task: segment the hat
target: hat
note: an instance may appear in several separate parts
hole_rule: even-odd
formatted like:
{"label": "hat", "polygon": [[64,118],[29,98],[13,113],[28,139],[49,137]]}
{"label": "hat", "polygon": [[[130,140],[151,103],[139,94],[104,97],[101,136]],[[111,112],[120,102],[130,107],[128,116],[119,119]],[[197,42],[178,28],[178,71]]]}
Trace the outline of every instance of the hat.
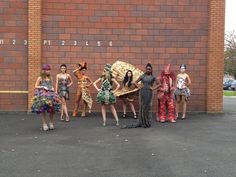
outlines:
{"label": "hat", "polygon": [[164,70],[165,74],[170,74],[171,70],[170,67],[171,69],[171,65],[169,64],[167,64]]}
{"label": "hat", "polygon": [[111,71],[111,69],[112,65],[110,64],[106,64],[104,68],[106,71]]}
{"label": "hat", "polygon": [[80,71],[84,69],[87,70],[87,62],[83,61],[78,64],[79,68]]}
{"label": "hat", "polygon": [[51,70],[51,66],[48,64],[43,64],[42,66],[42,70]]}

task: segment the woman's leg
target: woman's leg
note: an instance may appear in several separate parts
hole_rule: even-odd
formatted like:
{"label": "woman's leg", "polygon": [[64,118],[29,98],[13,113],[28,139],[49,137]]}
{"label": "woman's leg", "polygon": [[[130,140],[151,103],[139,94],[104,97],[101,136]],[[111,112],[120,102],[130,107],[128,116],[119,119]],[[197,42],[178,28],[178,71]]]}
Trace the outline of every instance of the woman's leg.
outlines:
{"label": "woman's leg", "polygon": [[65,113],[66,117],[66,121],[69,122],[70,120],[67,107],[65,98],[64,97],[62,98],[63,102],[63,112]]}
{"label": "woman's leg", "polygon": [[183,106],[183,112],[182,119],[185,119],[186,115],[186,112],[187,104],[185,96],[181,96],[184,98],[182,98]]}
{"label": "woman's leg", "polygon": [[125,100],[123,100],[123,116],[121,117],[126,118],[127,113],[126,115],[126,109],[127,109]]}
{"label": "woman's leg", "polygon": [[129,102],[131,110],[132,110],[135,120],[137,118],[136,113],[134,106],[132,102]]}
{"label": "woman's leg", "polygon": [[54,121],[54,113],[52,112],[50,113],[49,114],[49,129],[52,130],[54,129],[54,123],[53,125]]}
{"label": "woman's leg", "polygon": [[114,117],[115,118],[117,123],[116,124],[118,127],[119,125],[119,121],[116,110],[113,104],[111,104],[110,107]]}
{"label": "woman's leg", "polygon": [[85,117],[86,116],[86,112],[88,105],[87,107],[87,102],[85,101],[83,101],[83,109],[81,115],[81,117]]}
{"label": "woman's leg", "polygon": [[60,120],[64,121],[64,117],[63,119],[64,113],[64,111],[65,107],[64,109],[65,105],[65,101],[64,96],[61,101],[61,115]]}
{"label": "woman's leg", "polygon": [[49,129],[46,122],[46,113],[44,112],[42,112],[41,115],[42,127],[44,131],[47,131]]}
{"label": "woman's leg", "polygon": [[103,126],[106,126],[106,107],[103,103],[101,106],[102,117],[103,119]]}
{"label": "woman's leg", "polygon": [[178,119],[179,111],[179,105],[181,101],[181,96],[177,95],[176,96],[176,119]]}
{"label": "woman's leg", "polygon": [[78,113],[79,105],[81,97],[81,95],[82,95],[80,90],[77,90],[77,94],[74,106],[73,115],[73,117],[77,117]]}

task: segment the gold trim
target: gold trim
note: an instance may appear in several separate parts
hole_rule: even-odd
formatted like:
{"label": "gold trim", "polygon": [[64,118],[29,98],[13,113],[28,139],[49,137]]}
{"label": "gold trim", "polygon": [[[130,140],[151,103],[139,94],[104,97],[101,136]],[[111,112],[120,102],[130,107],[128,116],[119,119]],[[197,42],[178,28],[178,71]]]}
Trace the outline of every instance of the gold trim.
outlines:
{"label": "gold trim", "polygon": [[28,93],[28,91],[24,91],[12,90],[0,90],[0,93],[18,93],[16,94],[20,93],[18,94],[24,93]]}

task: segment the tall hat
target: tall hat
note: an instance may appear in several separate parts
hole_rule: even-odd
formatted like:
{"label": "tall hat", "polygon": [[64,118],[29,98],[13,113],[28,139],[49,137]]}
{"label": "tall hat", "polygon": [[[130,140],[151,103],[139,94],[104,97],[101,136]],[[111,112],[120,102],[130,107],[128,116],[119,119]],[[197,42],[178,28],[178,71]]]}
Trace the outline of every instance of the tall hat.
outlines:
{"label": "tall hat", "polygon": [[42,70],[51,70],[51,66],[48,64],[43,64],[42,66]]}
{"label": "tall hat", "polygon": [[164,70],[165,74],[170,74],[171,72],[171,65],[169,64],[167,64]]}
{"label": "tall hat", "polygon": [[112,65],[110,64],[106,64],[104,68],[106,71],[110,71],[111,72]]}
{"label": "tall hat", "polygon": [[78,64],[79,68],[80,71],[84,69],[87,70],[87,62],[83,61]]}

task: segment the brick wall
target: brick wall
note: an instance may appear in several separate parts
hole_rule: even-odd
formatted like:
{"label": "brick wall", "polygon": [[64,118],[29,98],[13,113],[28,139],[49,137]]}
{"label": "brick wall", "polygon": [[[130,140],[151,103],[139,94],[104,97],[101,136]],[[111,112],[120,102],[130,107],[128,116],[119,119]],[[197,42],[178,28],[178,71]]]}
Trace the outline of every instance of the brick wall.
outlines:
{"label": "brick wall", "polygon": [[[216,73],[223,73],[222,62],[223,46],[224,0],[200,0],[196,1],[188,0],[172,0],[166,1],[144,0],[93,0],[89,1],[75,0],[30,0],[12,1],[0,1],[0,39],[4,37],[4,45],[0,45],[0,54],[1,72],[0,81],[4,84],[0,90],[29,90],[28,107],[30,106],[30,100],[35,81],[40,72],[41,63],[50,63],[53,67],[52,74],[55,81],[55,76],[59,71],[60,64],[65,62],[68,66],[68,72],[72,75],[72,71],[81,60],[86,60],[89,65],[88,75],[94,80],[99,77],[106,63],[112,63],[118,59],[129,62],[142,70],[148,62],[153,63],[154,75],[158,76],[165,64],[171,63],[174,70],[178,73],[178,68],[181,63],[187,64],[187,70],[193,82],[191,87],[192,95],[188,111],[209,111],[218,112],[222,110],[222,99],[221,74],[216,77]],[[5,101],[0,103],[0,110],[27,110],[27,94],[0,94]],[[28,63],[27,59],[27,48],[25,44],[10,45],[14,37],[22,41],[27,38],[27,34],[29,39],[28,54]],[[76,90],[76,84],[71,87],[71,99],[68,103],[69,109],[73,109],[73,100]],[[208,81],[214,82],[216,89],[212,89]],[[94,100],[96,96],[95,88],[91,88]],[[101,108],[95,103],[94,110]],[[120,101],[116,107],[121,110]],[[18,104],[10,100],[20,100]],[[154,98],[154,108],[157,102]],[[29,13],[27,17],[27,4]],[[27,74],[27,63],[29,67]],[[75,83],[76,79],[72,76]]]}
{"label": "brick wall", "polygon": [[223,110],[223,94],[222,90],[223,84],[222,77],[223,79],[224,62],[223,57],[224,59],[224,54],[223,50],[224,44],[224,11],[219,9],[221,8],[219,7],[225,7],[225,1],[223,0],[212,0],[210,4],[211,9],[210,7],[209,13],[210,11],[209,23],[209,27],[208,48],[208,69],[207,76],[208,74],[207,87],[207,107],[208,112],[222,112]]}
{"label": "brick wall", "polygon": [[[193,94],[191,100],[189,110],[196,111],[206,111],[206,83],[207,47],[208,25],[208,15],[209,1],[195,1],[185,0],[157,1],[149,0],[145,1],[137,0],[121,1],[117,0],[107,1],[103,0],[99,1],[81,1],[75,0],[65,1],[51,0],[43,3],[43,39],[51,40],[51,46],[43,45],[43,61],[53,65],[53,75],[57,74],[60,63],[67,63],[69,72],[76,68],[76,64],[82,60],[86,60],[89,64],[89,69],[87,74],[94,80],[101,74],[103,67],[106,63],[112,63],[118,59],[129,62],[143,70],[147,62],[152,62],[155,75],[158,75],[165,64],[171,63],[175,71],[178,72],[179,64],[186,63],[188,71],[193,82],[192,89]],[[73,96],[76,86],[74,85],[71,90]],[[94,99],[97,92],[92,88]],[[101,41],[101,46],[97,46],[97,41]],[[74,47],[74,40],[79,42]],[[69,103],[71,108],[73,102],[72,99]],[[112,41],[112,46],[108,46],[110,41]],[[63,46],[61,44],[64,39],[65,42]],[[85,45],[88,40],[88,46]],[[100,108],[96,106],[95,109]],[[77,80],[73,77],[74,81]]]}
{"label": "brick wall", "polygon": [[35,83],[41,71],[41,67],[42,49],[41,51],[42,45],[42,1],[40,0],[29,0],[28,3],[28,15],[29,13],[28,20],[29,25],[28,30],[28,38],[29,42],[28,47],[28,83],[29,81],[28,88],[29,92],[28,97],[28,111],[30,111],[32,103],[32,99],[34,92]]}
{"label": "brick wall", "polygon": [[[0,40],[4,40],[2,45],[0,41],[0,82],[1,84],[0,91],[7,91],[5,92],[14,91],[27,91],[27,84],[28,86],[27,77],[27,40],[27,30],[28,26],[27,21],[27,0],[21,0],[19,1],[13,0],[0,1]],[[27,93],[0,93],[0,111],[11,111],[9,110],[18,111],[27,110]]]}

